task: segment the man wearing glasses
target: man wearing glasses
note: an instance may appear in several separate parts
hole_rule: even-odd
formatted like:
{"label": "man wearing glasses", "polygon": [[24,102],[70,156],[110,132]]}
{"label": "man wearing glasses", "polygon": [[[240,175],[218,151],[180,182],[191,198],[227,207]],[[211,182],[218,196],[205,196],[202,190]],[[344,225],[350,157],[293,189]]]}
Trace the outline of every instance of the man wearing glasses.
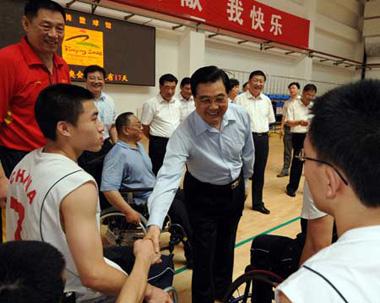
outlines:
{"label": "man wearing glasses", "polygon": [[294,302],[373,302],[377,300],[380,281],[380,189],[379,185],[380,173],[380,159],[378,155],[380,143],[380,81],[365,80],[337,88],[317,99],[312,109],[313,119],[304,143],[304,154],[299,156],[305,161],[305,176],[316,205],[321,210],[333,216],[337,227],[338,241],[307,260],[297,272],[291,276],[276,289],[276,300],[281,303]]}
{"label": "man wearing glasses", "polygon": [[249,87],[247,91],[236,98],[236,103],[244,107],[250,115],[251,121],[251,130],[255,148],[255,161],[253,169],[252,190],[252,209],[264,214],[268,214],[271,212],[265,207],[263,199],[264,176],[269,150],[269,139],[268,135],[269,129],[269,124],[275,122],[275,117],[271,101],[267,96],[262,93],[266,79],[266,75],[261,70],[256,70],[251,73],[249,79]]}
{"label": "man wearing glasses", "polygon": [[289,105],[287,113],[287,120],[285,121],[291,128],[292,137],[293,155],[290,172],[289,182],[286,188],[286,193],[288,196],[295,197],[297,189],[298,189],[303,167],[303,162],[296,157],[299,155],[303,147],[303,143],[309,126],[310,114],[310,110],[313,104],[312,101],[314,100],[317,90],[316,86],[313,84],[307,84],[303,89],[301,99],[296,100]]}

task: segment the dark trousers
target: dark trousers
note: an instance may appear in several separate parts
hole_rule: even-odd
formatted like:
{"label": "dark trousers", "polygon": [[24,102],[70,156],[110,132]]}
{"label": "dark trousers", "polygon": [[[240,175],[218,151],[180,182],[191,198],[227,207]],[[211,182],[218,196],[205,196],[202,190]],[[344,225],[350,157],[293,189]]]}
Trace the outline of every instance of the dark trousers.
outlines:
{"label": "dark trousers", "polygon": [[191,243],[193,235],[192,229],[189,218],[185,203],[185,198],[183,190],[179,189],[176,194],[174,198],[168,213],[172,221],[172,223],[181,225],[186,233],[187,239],[184,243],[185,247],[184,248],[186,257],[192,257],[192,253],[191,248],[192,244]]}
{"label": "dark trousers", "polygon": [[[6,148],[7,147],[0,146],[0,160],[5,174],[7,178],[9,178],[14,168],[28,152],[26,151],[22,151],[10,149]],[[2,236],[3,232],[2,227],[2,211],[3,211],[0,207],[0,244],[2,241]]]}
{"label": "dark trousers", "polygon": [[303,166],[303,162],[301,161],[297,158],[295,156],[299,155],[303,147],[304,140],[306,136],[306,133],[292,133],[292,138],[293,154],[291,167],[290,174],[289,183],[286,188],[288,192],[294,193],[297,191],[302,173]]}
{"label": "dark trousers", "polygon": [[255,149],[255,161],[253,169],[252,184],[252,204],[253,208],[262,206],[264,204],[263,199],[263,191],[265,171],[265,167],[266,167],[269,150],[269,141],[268,134],[262,134],[258,135],[253,132],[253,138]]}
{"label": "dark trousers", "polygon": [[184,179],[185,200],[193,232],[193,237],[192,241],[193,249],[193,261],[194,263],[192,281],[192,303],[213,303],[215,299],[221,300],[232,282],[232,278],[234,258],[234,248],[237,228],[242,212],[244,205],[244,181],[240,175],[238,187],[232,189],[231,185],[219,186],[201,182],[193,177],[187,172]]}
{"label": "dark trousers", "polygon": [[[97,183],[99,188],[100,189],[104,159],[107,153],[111,150],[113,146],[109,139],[104,141],[101,151],[95,152],[84,151],[78,160],[78,165],[80,166],[87,172],[92,176],[93,176]],[[106,199],[103,193],[99,190],[99,198],[101,209],[105,209],[111,206]]]}
{"label": "dark trousers", "polygon": [[166,151],[166,147],[169,139],[164,137],[159,137],[150,135],[149,140],[149,156],[151,159],[152,163],[152,167],[153,173],[157,176],[158,172],[161,167],[162,166]]}
{"label": "dark trousers", "polygon": [[291,161],[292,153],[292,134],[289,127],[285,125],[284,128],[283,144],[284,144],[283,163],[282,173],[288,173]]}

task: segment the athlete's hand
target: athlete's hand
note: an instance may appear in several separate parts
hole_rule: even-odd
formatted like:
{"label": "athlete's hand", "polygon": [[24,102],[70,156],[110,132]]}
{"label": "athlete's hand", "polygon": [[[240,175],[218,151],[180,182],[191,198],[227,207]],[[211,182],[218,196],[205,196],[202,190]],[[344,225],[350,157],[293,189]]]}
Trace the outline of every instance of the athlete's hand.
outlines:
{"label": "athlete's hand", "polygon": [[155,253],[153,243],[150,239],[141,239],[134,242],[133,251],[134,254],[136,258],[140,257],[147,260],[150,260],[150,263],[153,264],[159,261],[160,259],[160,254]]}
{"label": "athlete's hand", "polygon": [[151,288],[147,292],[144,299],[144,302],[151,303],[173,303],[173,302],[169,294],[163,290],[159,288],[152,286],[149,287]]}

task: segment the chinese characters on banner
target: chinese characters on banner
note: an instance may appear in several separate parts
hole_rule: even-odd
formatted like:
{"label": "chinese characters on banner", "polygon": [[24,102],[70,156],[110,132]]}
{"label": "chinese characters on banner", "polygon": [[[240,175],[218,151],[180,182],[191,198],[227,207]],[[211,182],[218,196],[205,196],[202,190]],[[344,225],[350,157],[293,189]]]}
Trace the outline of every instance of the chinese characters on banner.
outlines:
{"label": "chinese characters on banner", "polygon": [[284,12],[254,0],[220,0],[216,1],[204,0],[147,0],[143,1],[137,0],[110,0],[116,2],[121,3],[186,19],[198,21],[202,23],[238,33],[250,35],[259,38],[301,48],[308,48],[309,30],[309,20]]}

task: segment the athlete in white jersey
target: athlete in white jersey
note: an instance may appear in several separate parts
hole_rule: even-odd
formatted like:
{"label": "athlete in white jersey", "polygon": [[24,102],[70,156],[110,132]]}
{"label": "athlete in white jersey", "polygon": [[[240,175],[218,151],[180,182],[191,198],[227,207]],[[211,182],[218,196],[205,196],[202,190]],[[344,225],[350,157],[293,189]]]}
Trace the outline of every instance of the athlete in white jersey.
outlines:
{"label": "athlete in white jersey", "polygon": [[[32,151],[17,165],[11,175],[6,208],[7,216],[7,240],[38,240],[48,242],[54,246],[64,255],[66,262],[66,291],[76,292],[77,302],[113,302],[126,280],[126,274],[114,263],[104,258],[99,229],[99,215],[100,211],[95,180],[78,166],[76,161],[83,150],[97,151],[101,148],[103,127],[97,118],[97,112],[91,93],[85,89],[77,86],[60,84],[45,89],[38,98],[35,112],[37,121],[48,142],[43,148]],[[146,280],[136,279],[135,281],[130,277],[127,282],[133,287],[128,287],[127,302],[139,302],[144,299],[148,302],[171,302],[167,294],[161,290],[146,284]],[[147,265],[157,259],[144,253],[145,262],[137,261],[143,278],[147,273]]]}
{"label": "athlete in white jersey", "polygon": [[[316,207],[321,211],[331,215],[335,220],[338,241],[323,249],[307,260],[299,269],[276,288],[276,303],[321,303],[355,302],[366,303],[379,302],[380,276],[380,189],[379,185],[380,175],[380,159],[378,155],[380,144],[380,80],[363,80],[358,82],[338,87],[317,98],[312,109],[313,118],[303,145],[303,151],[299,156],[299,160],[304,161],[305,176]],[[331,228],[323,234],[331,237]]]}

